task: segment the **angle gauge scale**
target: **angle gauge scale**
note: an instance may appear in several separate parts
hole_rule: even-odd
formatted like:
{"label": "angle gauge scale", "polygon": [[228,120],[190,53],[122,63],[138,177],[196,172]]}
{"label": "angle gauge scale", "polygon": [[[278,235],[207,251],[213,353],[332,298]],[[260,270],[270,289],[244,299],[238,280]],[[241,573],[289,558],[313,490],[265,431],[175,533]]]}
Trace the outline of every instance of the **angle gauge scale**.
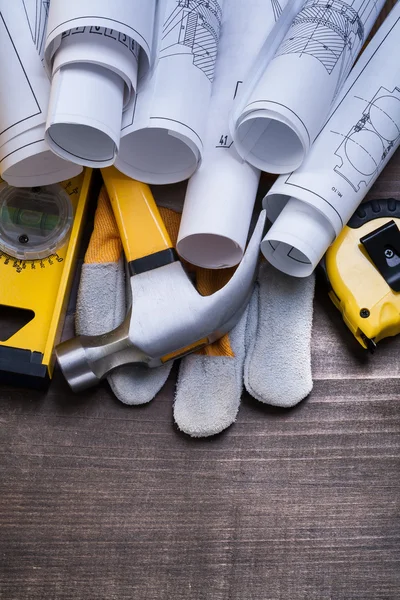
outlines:
{"label": "angle gauge scale", "polygon": [[54,347],[60,339],[76,262],[78,247],[82,231],[92,171],[87,169],[82,175],[61,184],[34,188],[13,188],[0,180],[0,382],[13,383],[30,387],[44,387],[52,377],[54,365]]}

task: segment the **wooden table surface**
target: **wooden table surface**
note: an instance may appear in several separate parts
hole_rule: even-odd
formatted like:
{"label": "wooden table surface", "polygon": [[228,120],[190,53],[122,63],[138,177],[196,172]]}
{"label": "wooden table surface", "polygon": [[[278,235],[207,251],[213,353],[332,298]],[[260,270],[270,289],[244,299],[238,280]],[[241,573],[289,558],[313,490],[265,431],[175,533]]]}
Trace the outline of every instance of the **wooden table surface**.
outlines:
{"label": "wooden table surface", "polygon": [[[209,440],[193,440],[178,432],[172,422],[172,405],[176,371],[164,389],[148,407],[128,408],[115,401],[106,383],[80,397],[73,396],[58,372],[47,394],[2,386],[0,392],[0,600],[161,600],[398,600],[400,596],[399,507],[400,499],[399,457],[400,441],[400,336],[382,343],[373,357],[360,350],[322,290],[317,291],[312,341],[314,389],[309,398],[290,411],[265,407],[245,394],[237,423],[223,434]],[[400,198],[400,154],[396,155],[377,183],[370,196]]]}
{"label": "wooden table surface", "polygon": [[[212,600],[394,600],[400,598],[399,537],[400,337],[383,342],[374,356],[366,355],[355,343],[321,289],[316,296],[312,346],[315,387],[309,398],[291,411],[265,407],[245,395],[236,425],[214,439],[195,441],[177,432],[172,421],[172,402],[176,372],[160,395],[148,407],[130,408],[117,403],[106,384],[80,397],[73,396],[58,372],[47,394],[6,387],[0,388],[0,598],[6,600],[73,599]],[[373,196],[400,198],[400,155],[396,156],[375,186]]]}

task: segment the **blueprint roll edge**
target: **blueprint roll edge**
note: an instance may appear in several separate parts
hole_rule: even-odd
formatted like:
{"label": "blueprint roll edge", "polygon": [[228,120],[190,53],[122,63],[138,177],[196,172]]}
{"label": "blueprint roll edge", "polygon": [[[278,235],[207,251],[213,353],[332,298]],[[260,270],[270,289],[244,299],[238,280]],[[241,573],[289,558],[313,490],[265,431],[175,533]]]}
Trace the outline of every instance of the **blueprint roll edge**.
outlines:
{"label": "blueprint roll edge", "polygon": [[122,115],[130,100],[136,93],[140,59],[144,70],[150,65],[155,13],[155,0],[149,0],[145,3],[138,0],[70,0],[52,0],[50,6],[45,53],[45,66],[52,79],[50,104],[46,126],[46,141],[56,154],[77,164],[89,167],[105,167],[113,164],[119,149],[121,133]]}
{"label": "blueprint roll edge", "polygon": [[[279,18],[287,0],[278,3],[262,0],[229,0],[224,9],[221,36],[216,64],[215,77],[207,120],[202,163],[189,182],[187,190],[177,244],[177,252],[188,262],[204,268],[219,269],[235,266],[243,259],[260,178],[260,171],[242,160],[236,150],[229,128],[229,114],[238,93],[262,47],[267,33],[272,29]],[[245,45],[239,42],[243,39],[247,40]]]}
{"label": "blueprint roll edge", "polygon": [[386,0],[333,0],[328,3],[324,0],[305,0],[301,4],[274,55],[259,78],[235,122],[235,143],[242,158],[263,171],[279,174],[291,172],[301,166],[330,111],[331,107],[384,5]]}
{"label": "blueprint roll edge", "polygon": [[37,187],[55,184],[78,176],[83,170],[81,166],[62,159],[52,152],[44,140],[44,124],[27,131],[14,138],[2,147],[0,153],[0,176],[10,185],[16,187]]}
{"label": "blueprint roll edge", "polygon": [[2,43],[2,50],[0,54],[0,101],[2,108],[0,116],[0,175],[8,184],[20,187],[27,187],[53,184],[77,175],[82,171],[82,167],[61,159],[53,154],[44,140],[46,116],[50,91],[50,83],[42,64],[47,17],[47,10],[41,10],[37,3],[25,3],[21,0],[11,2],[0,0],[0,36]]}
{"label": "blueprint roll edge", "polygon": [[397,3],[364,52],[348,78],[321,132],[315,142],[308,157],[300,169],[292,174],[280,176],[264,199],[268,217],[273,223],[261,245],[262,253],[274,266],[288,274],[300,277],[310,275],[330,245],[346,224],[400,144],[400,64],[398,60],[398,41],[400,37],[400,3]]}
{"label": "blueprint roll edge", "polygon": [[148,74],[140,78],[136,102],[131,101],[123,117],[120,152],[114,165],[127,176],[149,184],[172,184],[188,179],[201,163],[207,119],[221,28],[224,0],[188,0],[184,3],[177,0],[159,0],[157,4],[154,47],[153,52],[155,59]]}

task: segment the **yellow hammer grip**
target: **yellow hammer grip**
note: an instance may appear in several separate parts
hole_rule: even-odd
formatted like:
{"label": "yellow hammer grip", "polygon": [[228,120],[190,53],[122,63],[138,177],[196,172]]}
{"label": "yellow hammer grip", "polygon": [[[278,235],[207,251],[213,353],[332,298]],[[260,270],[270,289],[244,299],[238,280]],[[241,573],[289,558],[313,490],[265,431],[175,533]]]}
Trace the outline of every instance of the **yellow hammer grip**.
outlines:
{"label": "yellow hammer grip", "polygon": [[136,261],[173,248],[170,238],[163,222],[149,186],[134,180],[122,174],[114,167],[109,167],[101,170],[103,179],[109,196],[122,242],[126,258],[128,262]]}

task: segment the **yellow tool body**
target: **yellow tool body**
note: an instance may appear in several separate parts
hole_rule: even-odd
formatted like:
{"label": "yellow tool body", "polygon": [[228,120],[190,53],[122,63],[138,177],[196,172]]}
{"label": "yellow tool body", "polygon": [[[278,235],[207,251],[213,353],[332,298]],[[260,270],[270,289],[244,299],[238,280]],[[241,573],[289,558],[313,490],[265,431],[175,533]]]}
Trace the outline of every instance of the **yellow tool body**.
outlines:
{"label": "yellow tool body", "polygon": [[[125,176],[114,167],[102,168],[102,175],[117,224],[129,270],[129,275],[133,276],[175,262],[178,258],[171,240],[149,186]],[[210,342],[205,338],[161,358],[162,363],[176,359],[203,348]]]}
{"label": "yellow tool body", "polygon": [[73,221],[69,237],[57,251],[45,258],[34,260],[17,259],[0,250],[0,313],[7,314],[7,309],[20,309],[30,315],[30,320],[20,329],[7,338],[0,336],[0,381],[29,387],[42,388],[48,383],[53,374],[55,360],[54,347],[60,340],[71,287],[75,271],[77,254],[83,227],[92,176],[92,170],[87,170],[81,175],[62,184],[69,196],[73,207]]}
{"label": "yellow tool body", "polygon": [[149,186],[125,176],[114,167],[102,168],[102,175],[116,220],[124,250],[126,259],[129,263],[171,250],[173,246],[158,209]]}
{"label": "yellow tool body", "polygon": [[365,348],[373,351],[377,343],[384,338],[397,335],[400,330],[400,202],[391,199],[371,201],[361,205],[358,210],[326,253],[325,260],[325,271],[330,287],[329,297],[342,314],[345,323],[360,344]]}

